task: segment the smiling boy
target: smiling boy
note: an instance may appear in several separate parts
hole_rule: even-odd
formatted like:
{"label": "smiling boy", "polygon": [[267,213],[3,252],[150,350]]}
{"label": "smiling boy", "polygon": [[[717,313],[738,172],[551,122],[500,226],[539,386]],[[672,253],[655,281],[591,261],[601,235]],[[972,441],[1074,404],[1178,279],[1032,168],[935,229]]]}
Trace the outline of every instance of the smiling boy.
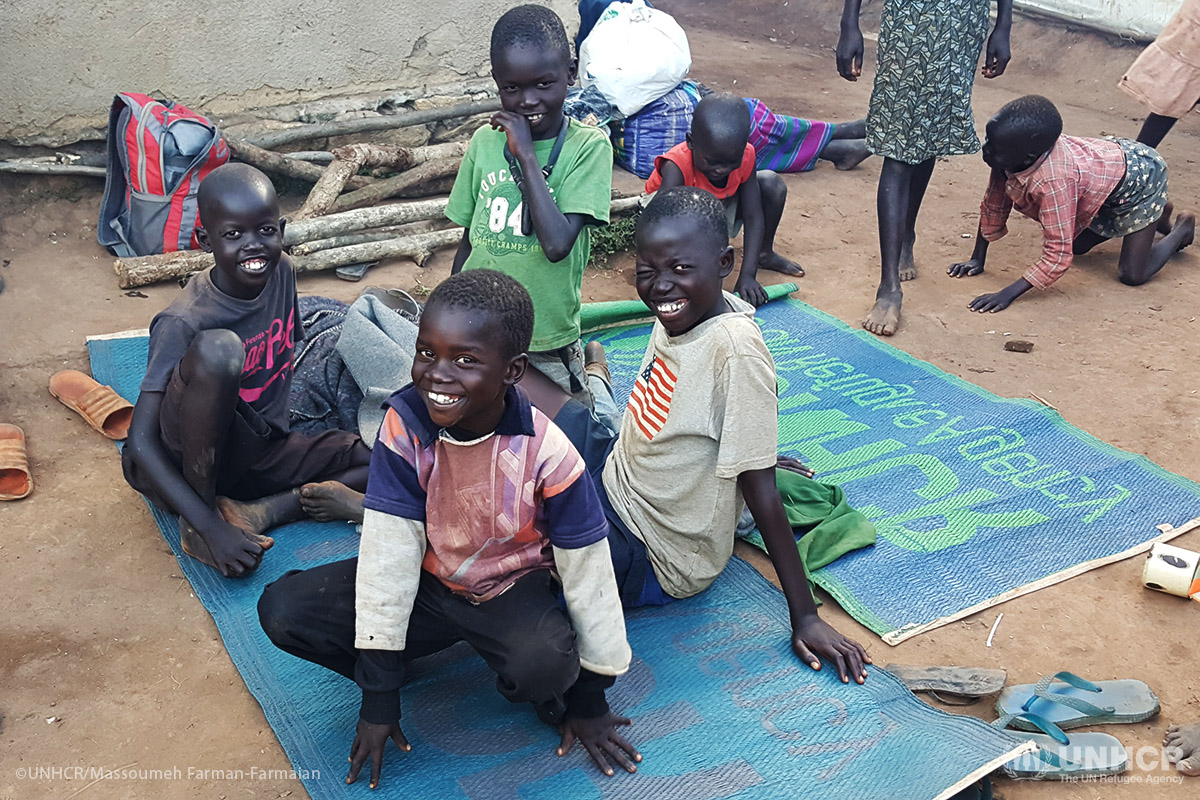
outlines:
{"label": "smiling boy", "polygon": [[[864,682],[869,659],[862,646],[839,633],[819,617],[775,481],[776,466],[812,477],[812,472],[791,459],[777,458],[777,394],[773,361],[748,303],[722,290],[722,281],[734,268],[734,253],[728,242],[725,209],[712,194],[689,186],[661,189],[639,217],[635,236],[637,292],[656,318],[635,384],[616,434],[582,406],[568,401],[554,386],[530,373],[522,382],[538,407],[550,414],[584,456],[606,509],[613,564],[625,607],[668,603],[704,591],[724,569],[732,554],[737,521],[744,505],[751,511],[779,577],[790,613],[794,653],[816,670],[826,658],[844,681]],[[598,407],[612,401],[597,378]]]}
{"label": "smiling boy", "polygon": [[756,151],[748,141],[751,130],[751,115],[744,99],[728,93],[708,95],[697,104],[686,140],[655,160],[655,169],[644,186],[647,193],[676,186],[689,186],[704,189],[722,201],[726,209],[729,238],[735,236],[744,222],[743,262],[735,290],[754,307],[765,303],[768,297],[756,278],[758,269],[765,269],[800,277],[805,273],[798,265],[774,251],[774,239],[786,202],[787,188],[780,175],[768,170],[755,170]]}
{"label": "smiling boy", "polygon": [[420,321],[411,384],[390,396],[371,463],[359,557],[284,576],[265,590],[258,607],[263,628],[279,648],[355,680],[363,693],[348,782],[353,782],[367,759],[372,760],[370,786],[378,785],[384,748],[389,738],[405,751],[409,746],[400,729],[400,689],[406,663],[465,640],[497,672],[497,688],[510,702],[532,702],[541,720],[562,727],[559,755],[565,755],[577,737],[605,774],[613,775],[610,759],[632,773],[641,756],[614,728],[631,722],[610,712],[604,693],[632,660],[606,538],[608,525],[583,461],[564,434],[516,386],[528,366],[525,352],[533,326],[531,301],[518,282],[493,270],[477,270],[450,277],[431,294]]}
{"label": "smiling boy", "polygon": [[446,217],[466,228],[454,260],[453,272],[484,267],[506,273],[520,282],[532,296],[535,319],[529,361],[589,408],[593,403],[584,374],[579,319],[583,271],[590,257],[590,227],[608,223],[612,174],[612,148],[604,132],[565,117],[562,104],[576,76],[576,63],[560,19],[547,7],[524,4],[507,11],[494,26],[491,39],[491,64],[502,107],[472,138],[450,196]]}
{"label": "smiling boy", "polygon": [[302,338],[294,272],[282,249],[283,225],[273,184],[259,171],[245,164],[228,164],[207,175],[198,193],[201,226],[196,232],[200,245],[214,256],[215,266],[193,278],[182,293],[151,322],[148,364],[122,457],[126,481],[158,506],[179,515],[182,547],[186,553],[232,577],[254,569],[273,540],[228,521],[221,511],[231,497],[251,501],[285,491],[286,518],[302,517],[298,488],[309,481],[336,480],[358,489],[365,488],[370,452],[356,435],[333,430],[312,436],[289,431],[289,397],[295,341]]}

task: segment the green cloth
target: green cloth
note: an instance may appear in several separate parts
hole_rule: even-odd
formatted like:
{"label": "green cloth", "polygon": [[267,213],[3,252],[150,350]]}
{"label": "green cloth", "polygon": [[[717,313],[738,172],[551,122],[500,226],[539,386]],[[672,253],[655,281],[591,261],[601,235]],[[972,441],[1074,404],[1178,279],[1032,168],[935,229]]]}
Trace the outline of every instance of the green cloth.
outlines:
{"label": "green cloth", "polygon": [[[813,573],[851,551],[874,545],[876,541],[876,528],[862,513],[855,510],[848,503],[843,489],[782,469],[776,469],[776,482],[789,522],[797,537],[797,548],[809,578],[810,589],[815,585],[812,579]],[[759,532],[755,530],[746,540],[762,549],[766,548]]]}
{"label": "green cloth", "polygon": [[[531,351],[540,352],[564,347],[580,339],[581,279],[591,250],[590,229],[585,225],[566,259],[552,264],[546,257],[534,231],[527,236],[521,235],[522,195],[511,178],[503,150],[507,139],[504,132],[485,125],[473,135],[449,199],[445,216],[468,229],[472,251],[463,269],[489,268],[504,272],[519,281],[531,294],[535,316]],[[572,120],[561,152],[548,183],[559,210],[565,214],[580,214],[590,218],[591,224],[607,224],[609,217],[613,156],[610,142],[601,130]],[[534,142],[540,164],[545,164],[555,143],[553,138]]]}

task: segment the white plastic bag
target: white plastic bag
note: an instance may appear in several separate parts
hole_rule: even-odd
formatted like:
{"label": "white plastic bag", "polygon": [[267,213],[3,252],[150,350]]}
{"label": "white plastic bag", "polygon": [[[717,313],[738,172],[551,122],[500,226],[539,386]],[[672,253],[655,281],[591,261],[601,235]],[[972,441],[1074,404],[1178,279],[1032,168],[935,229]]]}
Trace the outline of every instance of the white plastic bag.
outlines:
{"label": "white plastic bag", "polygon": [[579,53],[581,82],[584,88],[594,85],[625,116],[631,115],[676,87],[688,74],[692,62],[686,34],[670,14],[647,6],[643,0],[633,0],[633,3],[617,2],[611,3],[582,44]]}

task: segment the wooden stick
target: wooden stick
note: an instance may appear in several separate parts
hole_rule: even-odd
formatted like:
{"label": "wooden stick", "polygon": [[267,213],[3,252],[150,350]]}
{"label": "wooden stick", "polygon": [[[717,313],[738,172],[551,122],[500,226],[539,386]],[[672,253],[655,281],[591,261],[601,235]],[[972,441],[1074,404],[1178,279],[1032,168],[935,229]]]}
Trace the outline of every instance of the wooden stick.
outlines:
{"label": "wooden stick", "polygon": [[[299,244],[380,227],[441,218],[448,203],[447,196],[426,200],[373,207],[299,221],[285,228],[285,245],[294,246]],[[181,251],[128,259],[117,259],[113,265],[121,288],[126,289],[175,278],[205,269],[213,263],[211,255],[198,251]],[[638,205],[639,197],[615,198],[611,202],[610,213],[615,215],[629,211]]]}
{"label": "wooden stick", "polygon": [[435,249],[456,244],[461,240],[463,228],[455,228],[438,231],[320,251],[313,254],[292,259],[296,272],[304,272],[329,269],[354,263],[371,262],[397,257],[422,258]]}
{"label": "wooden stick", "polygon": [[[418,234],[330,249],[307,255],[291,257],[291,262],[297,273],[329,269],[344,265],[397,257],[423,258],[433,250],[460,242],[462,234],[461,227]],[[120,288],[129,289],[161,281],[179,278],[211,267],[214,263],[212,254],[201,251],[182,251],[131,259],[115,259],[114,266]]]}
{"label": "wooden stick", "polygon": [[214,264],[212,253],[196,250],[171,252],[155,255],[125,259],[118,258],[114,262],[114,269],[118,277],[118,284],[121,289],[128,289],[177,278],[207,269]]}
{"label": "wooden stick", "polygon": [[492,112],[500,109],[499,98],[489,98],[485,100],[392,115],[340,120],[294,127],[252,137],[247,143],[266,149],[272,149],[291,142],[373,131],[387,130]]}
{"label": "wooden stick", "polygon": [[[226,141],[232,154],[242,161],[250,164],[264,171],[313,183],[319,182],[325,171],[323,167],[303,161],[287,158],[280,154],[268,151],[249,142],[227,137]],[[356,189],[364,187],[372,183],[372,179],[362,176],[355,176],[347,180],[346,185]]]}
{"label": "wooden stick", "polygon": [[336,199],[331,208],[335,213],[371,205],[404,191],[439,178],[456,173],[461,163],[462,158],[450,158],[434,161],[428,161],[394,177],[378,181],[370,186],[349,193]]}
{"label": "wooden stick", "polygon": [[[319,251],[375,241],[383,241],[409,235],[447,229],[454,226],[449,220],[426,220],[395,226],[391,226],[375,231],[346,234],[304,242],[292,247],[290,252],[293,256],[308,255]],[[424,230],[413,230],[423,226]]]}
{"label": "wooden stick", "polygon": [[331,210],[338,211],[347,211],[367,205],[372,205],[414,187],[457,173],[463,158],[444,158],[439,161],[428,161],[393,178],[389,178],[338,198]]}
{"label": "wooden stick", "polygon": [[334,157],[332,153],[327,151],[317,150],[315,151],[300,151],[290,152],[283,154],[286,158],[320,164],[327,164],[331,163]]}
{"label": "wooden stick", "polygon": [[0,161],[0,172],[35,174],[57,174],[104,178],[106,174],[105,168],[70,164],[46,163],[34,163],[15,161]]}
{"label": "wooden stick", "polygon": [[415,202],[389,204],[318,217],[289,224],[285,229],[285,244],[290,245],[380,227],[403,224],[420,220],[442,218],[448,202],[448,196]]}
{"label": "wooden stick", "polygon": [[[403,193],[426,182],[427,174],[415,170],[406,176],[395,178],[393,183],[384,182],[373,186],[382,187],[376,193],[365,195],[353,204],[338,204],[338,198],[350,177],[364,167],[378,167],[384,169],[405,170],[418,165],[444,160],[453,160],[455,173],[466,150],[465,141],[414,148],[384,146],[365,143],[336,148],[332,152],[334,159],[310,193],[303,206],[292,219],[298,221],[323,215],[332,209],[344,210],[371,204],[381,199]],[[366,187],[358,192],[370,192],[372,187]],[[438,174],[451,174],[448,169]]]}
{"label": "wooden stick", "polygon": [[356,145],[333,150],[334,159],[311,190],[302,207],[293,217],[293,221],[298,221],[324,214],[330,210],[348,182],[362,167],[367,158],[368,152],[366,145]]}

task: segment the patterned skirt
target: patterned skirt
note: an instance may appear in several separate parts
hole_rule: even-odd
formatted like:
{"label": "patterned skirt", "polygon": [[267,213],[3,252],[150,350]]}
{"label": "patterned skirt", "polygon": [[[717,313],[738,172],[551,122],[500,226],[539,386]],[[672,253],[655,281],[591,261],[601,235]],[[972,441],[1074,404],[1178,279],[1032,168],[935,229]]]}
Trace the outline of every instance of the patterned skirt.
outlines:
{"label": "patterned skirt", "polygon": [[1159,153],[1145,144],[1122,138],[1115,138],[1115,142],[1120,146],[1125,156],[1126,168],[1124,176],[1098,211],[1089,227],[1093,232],[1110,239],[1123,237],[1157,224],[1168,201],[1167,165]]}
{"label": "patterned skirt", "polygon": [[909,164],[917,164],[934,157],[974,153],[980,150],[971,107],[972,86],[989,23],[990,0],[887,0],[880,27],[876,75],[867,118],[867,144],[873,153]]}

